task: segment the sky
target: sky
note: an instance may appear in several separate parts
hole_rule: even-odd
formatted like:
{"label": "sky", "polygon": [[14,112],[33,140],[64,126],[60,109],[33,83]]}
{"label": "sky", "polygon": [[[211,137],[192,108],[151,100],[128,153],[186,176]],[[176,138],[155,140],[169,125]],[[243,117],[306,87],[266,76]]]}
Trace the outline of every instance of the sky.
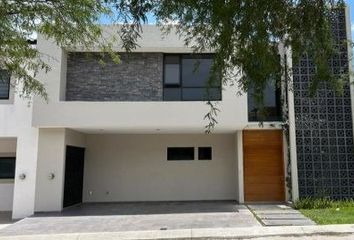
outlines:
{"label": "sky", "polygon": [[[352,42],[354,39],[354,0],[347,0],[346,2],[349,7],[350,10],[351,26]],[[352,66],[354,66],[354,59],[352,59]]]}
{"label": "sky", "polygon": [[[352,38],[354,41],[354,0],[346,0],[346,2],[350,9],[351,25]],[[110,19],[102,17],[100,20],[100,23],[103,24],[109,24],[111,22]],[[148,16],[148,23],[153,24],[155,23],[155,20],[153,16]]]}
{"label": "sky", "polygon": [[354,39],[354,0],[347,0],[347,4],[348,4],[350,9],[351,25],[352,39]]}

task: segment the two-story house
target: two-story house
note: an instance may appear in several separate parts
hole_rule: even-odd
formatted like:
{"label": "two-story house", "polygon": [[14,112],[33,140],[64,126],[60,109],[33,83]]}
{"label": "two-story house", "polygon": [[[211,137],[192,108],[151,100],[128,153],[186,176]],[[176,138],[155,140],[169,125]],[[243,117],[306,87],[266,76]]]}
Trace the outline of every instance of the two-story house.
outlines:
{"label": "two-story house", "polygon": [[[354,86],[346,83],[343,95],[337,96],[330,89],[322,87],[315,98],[309,98],[307,87],[314,67],[309,59],[302,59],[300,63],[293,65],[293,89],[288,88],[278,89],[270,86],[266,88],[265,105],[269,113],[263,127],[259,125],[257,110],[248,94],[237,95],[237,86],[214,83],[206,93],[208,77],[213,58],[213,53],[194,54],[174,32],[164,37],[158,27],[145,24],[138,48],[133,53],[124,53],[117,43],[115,50],[121,53],[121,63],[117,64],[107,57],[104,65],[100,64],[98,49],[64,49],[39,35],[37,47],[53,70],[47,73],[40,73],[39,79],[44,83],[49,96],[48,103],[36,96],[30,103],[16,95],[10,76],[0,86],[0,211],[12,211],[14,219],[29,216],[35,212],[60,211],[66,207],[83,202],[189,201],[202,200],[234,200],[240,203],[249,202],[282,202],[304,196],[313,196],[322,191],[335,198],[354,198],[353,120]],[[211,134],[205,134],[205,126],[208,122],[203,117],[210,110],[206,104],[207,99],[217,103],[220,112],[217,117],[218,123]],[[339,40],[350,36],[348,13],[343,11],[335,21],[333,30]],[[349,47],[343,47],[339,58],[332,61],[334,70],[339,66],[349,68]],[[281,93],[285,97],[288,107],[289,132],[283,134]],[[104,26],[106,32],[115,33],[115,26]],[[287,50],[282,50],[287,56],[291,65],[291,57]]]}

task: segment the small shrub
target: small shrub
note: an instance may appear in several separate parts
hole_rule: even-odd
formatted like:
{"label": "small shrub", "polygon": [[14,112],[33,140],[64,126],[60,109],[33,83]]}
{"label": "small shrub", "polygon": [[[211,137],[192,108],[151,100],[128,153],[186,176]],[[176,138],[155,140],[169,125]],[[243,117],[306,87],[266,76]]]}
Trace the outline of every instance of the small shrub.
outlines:
{"label": "small shrub", "polygon": [[293,207],[296,209],[320,209],[329,208],[333,206],[333,202],[331,199],[327,198],[315,198],[307,197],[297,200],[293,205]]}
{"label": "small shrub", "polygon": [[310,197],[306,197],[298,200],[294,202],[293,207],[296,209],[316,209],[335,208],[354,207],[354,201],[353,199],[349,199],[337,201],[331,200],[331,199],[327,197],[317,198]]}
{"label": "small shrub", "polygon": [[334,206],[332,207],[339,208],[350,207],[354,207],[354,199],[347,199],[339,201],[334,201],[333,204]]}

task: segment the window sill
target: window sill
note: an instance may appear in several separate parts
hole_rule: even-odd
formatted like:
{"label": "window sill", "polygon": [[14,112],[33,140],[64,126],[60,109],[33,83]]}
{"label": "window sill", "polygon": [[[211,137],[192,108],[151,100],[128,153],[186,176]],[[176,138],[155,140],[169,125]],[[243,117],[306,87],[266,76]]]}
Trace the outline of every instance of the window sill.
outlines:
{"label": "window sill", "polygon": [[7,99],[0,99],[0,105],[10,105],[14,104],[14,99],[15,98],[11,97]]}

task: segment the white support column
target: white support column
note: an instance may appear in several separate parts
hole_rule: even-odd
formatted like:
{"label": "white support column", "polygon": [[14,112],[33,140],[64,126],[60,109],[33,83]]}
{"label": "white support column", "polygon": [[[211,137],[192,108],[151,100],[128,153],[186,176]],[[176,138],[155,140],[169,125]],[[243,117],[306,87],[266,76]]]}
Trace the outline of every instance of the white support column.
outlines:
{"label": "white support column", "polygon": [[[24,131],[18,136],[17,141],[16,167],[15,174],[14,194],[13,201],[13,208],[12,217],[15,219],[26,217],[32,215],[34,212],[35,190],[36,182],[37,152],[38,129],[33,128],[29,128]],[[24,179],[20,179],[21,175],[26,177]]]}
{"label": "white support column", "polygon": [[[294,97],[292,87],[288,87],[287,92],[288,90],[288,110],[289,132],[289,139],[290,151],[291,171],[292,193],[292,201],[296,201],[299,197],[298,178],[297,156],[296,147],[296,141],[295,120]],[[287,49],[286,48],[286,53],[288,65],[291,69],[292,67],[292,57],[291,50]],[[290,75],[290,82],[288,82],[288,85],[292,86],[293,82],[293,77],[294,76]]]}
{"label": "white support column", "polygon": [[238,172],[238,199],[239,203],[244,203],[244,175],[243,156],[243,132],[242,130],[238,130],[236,134],[236,142],[237,152]]}
{"label": "white support column", "polygon": [[[350,73],[353,73],[353,60],[354,62],[353,55],[353,50],[350,44],[350,41],[352,41],[351,23],[350,12],[350,8],[347,4],[345,11],[346,23],[346,27],[347,39],[349,40],[348,43],[347,47],[348,51],[349,67],[348,65],[349,70],[349,74]],[[350,84],[350,91],[352,112],[352,116],[353,126],[354,124],[354,78],[352,74],[350,74],[349,78]]]}
{"label": "white support column", "polygon": [[[62,211],[63,194],[65,159],[65,129],[39,129],[38,150],[38,158],[37,171],[36,188],[35,207],[35,211]],[[49,175],[53,173],[55,178],[51,179],[50,180]]]}

